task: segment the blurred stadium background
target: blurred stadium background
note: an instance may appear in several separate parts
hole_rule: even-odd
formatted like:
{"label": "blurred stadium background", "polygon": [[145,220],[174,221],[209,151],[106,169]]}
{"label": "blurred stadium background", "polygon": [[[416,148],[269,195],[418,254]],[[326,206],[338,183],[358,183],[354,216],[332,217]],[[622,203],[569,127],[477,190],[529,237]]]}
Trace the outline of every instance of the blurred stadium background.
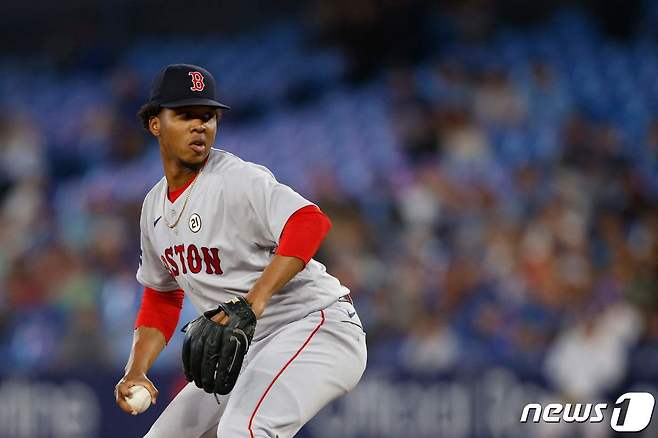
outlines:
{"label": "blurred stadium background", "polygon": [[[151,373],[162,394],[158,406],[134,418],[114,407],[112,390],[126,362],[141,289],[134,278],[138,253],[138,216],[144,194],[162,175],[156,142],[141,130],[134,113],[146,99],[152,75],[165,64],[184,61],[205,66],[218,78],[222,99],[235,109],[222,120],[217,146],[269,167],[279,179],[317,202],[335,224],[318,257],[352,292],[369,336],[369,368],[357,391],[326,409],[299,434],[306,438],[435,437],[612,437],[609,425],[519,425],[521,406],[532,401],[611,402],[629,390],[658,391],[658,1],[355,0],[202,2],[61,0],[57,2],[1,2],[0,15],[0,437],[140,437],[183,383],[179,362],[180,335],[175,336]],[[180,323],[195,317],[192,306],[186,304]],[[656,419],[644,436],[658,436]]]}

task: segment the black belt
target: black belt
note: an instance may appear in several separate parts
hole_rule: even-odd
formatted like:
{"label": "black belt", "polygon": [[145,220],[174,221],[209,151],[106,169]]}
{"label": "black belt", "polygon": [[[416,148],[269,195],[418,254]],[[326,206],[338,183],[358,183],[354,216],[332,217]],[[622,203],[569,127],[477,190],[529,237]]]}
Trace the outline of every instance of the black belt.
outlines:
{"label": "black belt", "polygon": [[340,302],[347,302],[353,305],[353,301],[350,293],[347,294],[342,296],[337,300]]}

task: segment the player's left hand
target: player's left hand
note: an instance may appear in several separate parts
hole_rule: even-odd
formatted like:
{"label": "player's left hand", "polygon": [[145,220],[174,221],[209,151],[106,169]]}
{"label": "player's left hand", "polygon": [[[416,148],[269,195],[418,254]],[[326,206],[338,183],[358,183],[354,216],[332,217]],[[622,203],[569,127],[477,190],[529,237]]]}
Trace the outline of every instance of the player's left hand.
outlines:
{"label": "player's left hand", "polygon": [[[260,318],[264,311],[266,306],[266,303],[260,300],[250,299],[249,294],[245,298],[249,304],[257,319],[261,319]],[[230,319],[222,310],[219,313],[211,318],[213,321],[218,323],[222,325],[227,325]]]}
{"label": "player's left hand", "polygon": [[[250,306],[243,297],[236,297],[231,300],[221,304],[215,309],[208,310],[201,316],[187,324],[183,329],[185,336],[183,343],[182,354],[183,368],[186,379],[205,391],[209,393],[222,394],[228,394],[234,386],[238,377],[243,361],[253,337],[256,325],[256,318]],[[214,319],[222,310],[228,317],[228,325],[218,324]]]}

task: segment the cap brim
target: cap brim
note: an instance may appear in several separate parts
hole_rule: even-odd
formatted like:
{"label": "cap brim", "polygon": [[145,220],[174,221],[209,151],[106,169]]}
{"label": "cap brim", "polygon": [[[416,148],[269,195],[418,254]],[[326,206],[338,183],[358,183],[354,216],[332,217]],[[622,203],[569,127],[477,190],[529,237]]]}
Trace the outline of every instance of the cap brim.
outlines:
{"label": "cap brim", "polygon": [[166,108],[176,108],[188,106],[208,106],[226,110],[232,109],[226,105],[211,99],[199,98],[193,98],[191,99],[185,99],[169,102],[161,103],[160,106]]}

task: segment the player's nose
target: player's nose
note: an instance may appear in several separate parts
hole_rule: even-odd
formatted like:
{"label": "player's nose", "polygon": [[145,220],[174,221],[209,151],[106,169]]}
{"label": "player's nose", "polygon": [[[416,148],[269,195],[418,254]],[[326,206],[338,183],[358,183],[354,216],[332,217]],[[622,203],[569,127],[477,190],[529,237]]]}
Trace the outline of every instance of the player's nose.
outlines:
{"label": "player's nose", "polygon": [[191,127],[191,131],[194,132],[203,132],[207,129],[206,124],[205,122],[199,119],[197,119],[192,122]]}

